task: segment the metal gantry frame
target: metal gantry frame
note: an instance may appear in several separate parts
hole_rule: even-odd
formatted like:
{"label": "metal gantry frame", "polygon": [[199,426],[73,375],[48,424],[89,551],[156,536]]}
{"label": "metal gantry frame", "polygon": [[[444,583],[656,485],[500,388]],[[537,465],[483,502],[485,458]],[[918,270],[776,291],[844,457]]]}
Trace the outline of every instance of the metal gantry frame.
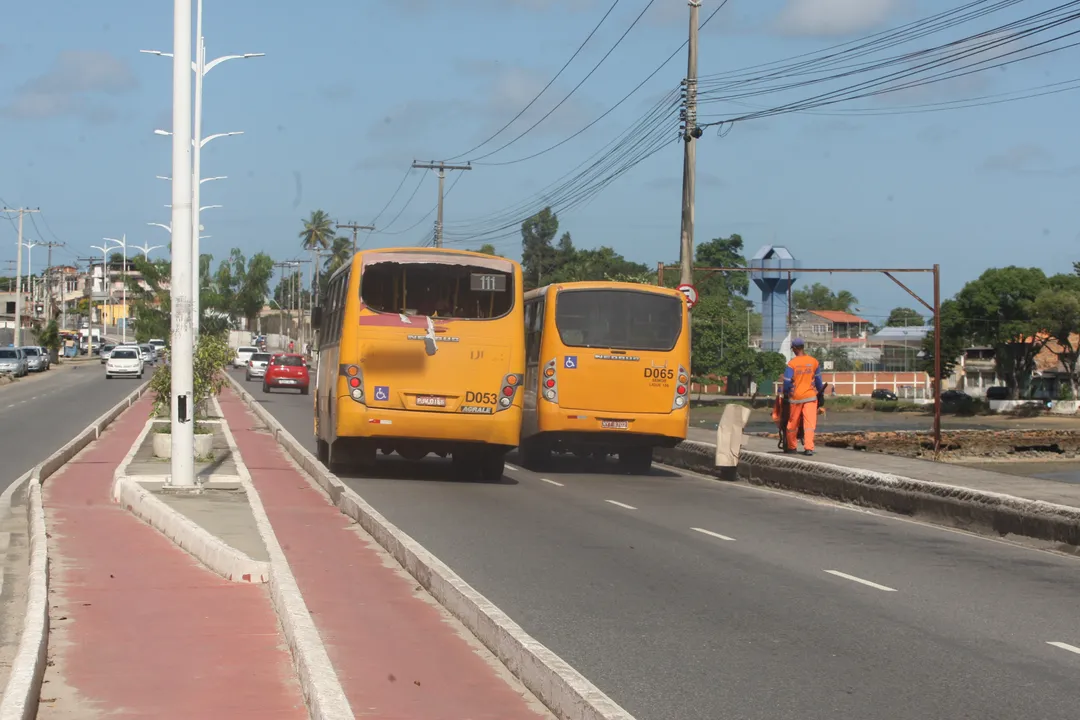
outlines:
{"label": "metal gantry frame", "polygon": [[[786,273],[790,281],[792,273],[851,273],[855,274],[882,273],[933,314],[934,322],[934,376],[933,380],[934,402],[933,436],[935,461],[939,457],[941,446],[941,388],[942,378],[940,296],[940,265],[935,263],[931,268],[797,268],[782,270],[773,270],[766,268],[732,267],[694,267],[694,275],[698,278],[704,279],[718,273],[735,272],[767,274],[771,272],[776,273]],[[933,275],[933,305],[929,303],[900,280],[896,275],[913,273]],[[665,263],[658,263],[657,285],[664,286]],[[790,321],[791,305],[789,301],[789,327]]]}

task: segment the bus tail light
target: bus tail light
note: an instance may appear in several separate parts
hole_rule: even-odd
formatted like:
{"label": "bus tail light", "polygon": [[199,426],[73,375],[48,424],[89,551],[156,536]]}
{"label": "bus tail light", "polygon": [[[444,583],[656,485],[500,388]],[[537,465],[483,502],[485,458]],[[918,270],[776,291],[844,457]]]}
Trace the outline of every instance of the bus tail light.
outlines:
{"label": "bus tail light", "polygon": [[541,382],[541,396],[546,400],[552,403],[558,403],[558,389],[556,373],[556,367],[557,359],[552,359],[544,366],[543,375]]}
{"label": "bus tail light", "polygon": [[677,410],[687,407],[689,396],[689,374],[684,367],[679,366],[675,393],[672,406],[672,410]]}
{"label": "bus tail light", "polygon": [[347,379],[348,388],[350,397],[358,403],[365,404],[365,389],[362,374],[359,367],[354,365],[350,365],[345,368],[345,375]]}
{"label": "bus tail light", "polygon": [[519,374],[508,374],[503,379],[501,388],[500,397],[497,404],[496,412],[508,409],[513,403],[517,392],[523,381],[523,376]]}

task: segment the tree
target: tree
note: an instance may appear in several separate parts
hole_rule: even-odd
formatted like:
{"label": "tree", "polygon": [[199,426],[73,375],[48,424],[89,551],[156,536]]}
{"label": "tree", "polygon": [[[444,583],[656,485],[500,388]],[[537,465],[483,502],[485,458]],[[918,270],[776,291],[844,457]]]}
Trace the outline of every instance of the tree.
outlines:
{"label": "tree", "polygon": [[[1047,277],[1039,268],[1008,267],[988,269],[977,279],[966,284],[955,298],[956,323],[950,330],[957,340],[963,339],[993,347],[998,370],[1004,377],[1012,399],[1019,397],[1019,393],[1027,387],[1035,367],[1035,359],[1048,338],[1033,316],[1035,300],[1048,285]],[[943,311],[943,342],[947,335],[944,325],[946,316]]]}
{"label": "tree", "polygon": [[[942,335],[942,357],[941,364],[942,378],[951,375],[956,363],[967,348],[971,346],[972,340],[969,334],[969,328],[965,323],[955,300],[945,300],[940,307]],[[934,354],[935,346],[935,334],[932,329],[924,338],[921,349],[919,367],[933,378],[935,366]]]}
{"label": "tree", "polygon": [[814,283],[809,287],[792,291],[792,302],[799,310],[818,310],[848,312],[858,303],[858,299],[849,291],[843,290],[835,293],[828,287],[820,283]]}
{"label": "tree", "polygon": [[1033,319],[1052,339],[1046,343],[1046,348],[1052,352],[1067,373],[1071,392],[1070,399],[1080,398],[1080,388],[1078,384],[1077,368],[1080,357],[1080,344],[1077,340],[1077,336],[1080,331],[1080,277],[1074,276],[1060,275],[1050,278],[1048,287],[1038,294],[1033,305]]}
{"label": "tree", "polygon": [[553,262],[556,258],[557,252],[552,243],[558,232],[559,225],[557,216],[548,206],[525,221],[521,225],[522,243],[522,265],[526,289],[540,287],[553,269]]}
{"label": "tree", "polygon": [[312,252],[317,250],[323,251],[329,248],[336,233],[333,221],[323,210],[319,209],[312,212],[308,219],[302,220],[303,228],[299,233],[303,249]]}
{"label": "tree", "polygon": [[352,243],[351,239],[344,237],[335,237],[329,249],[329,254],[324,262],[324,269],[327,276],[331,275],[351,260],[353,255],[352,250]]}
{"label": "tree", "polygon": [[906,307],[896,307],[891,310],[885,324],[886,327],[918,327],[924,325],[924,319],[916,310]]}
{"label": "tree", "polygon": [[484,243],[477,249],[472,251],[475,252],[495,256],[499,256],[493,244],[488,243]]}
{"label": "tree", "polygon": [[[744,254],[744,245],[743,238],[738,234],[733,234],[727,238],[719,237],[697,245],[695,252],[695,265],[706,267],[747,267],[747,261]],[[741,272],[717,273],[714,278],[724,285],[729,294],[747,295],[750,287],[750,280],[749,273]],[[699,287],[699,292],[703,289]]]}

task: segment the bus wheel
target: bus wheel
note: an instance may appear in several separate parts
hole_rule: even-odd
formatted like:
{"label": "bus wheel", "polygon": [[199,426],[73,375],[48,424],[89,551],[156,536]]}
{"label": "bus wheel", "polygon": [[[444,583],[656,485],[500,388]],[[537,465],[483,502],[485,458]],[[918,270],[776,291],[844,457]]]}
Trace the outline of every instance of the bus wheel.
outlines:
{"label": "bus wheel", "polygon": [[496,483],[500,482],[504,474],[505,468],[505,452],[501,450],[490,450],[483,453],[480,457],[480,476],[482,481],[486,483]]}
{"label": "bus wheel", "polygon": [[650,474],[653,457],[653,452],[652,447],[647,446],[645,447],[639,447],[625,448],[619,452],[619,464],[624,471],[636,475],[646,475]]}

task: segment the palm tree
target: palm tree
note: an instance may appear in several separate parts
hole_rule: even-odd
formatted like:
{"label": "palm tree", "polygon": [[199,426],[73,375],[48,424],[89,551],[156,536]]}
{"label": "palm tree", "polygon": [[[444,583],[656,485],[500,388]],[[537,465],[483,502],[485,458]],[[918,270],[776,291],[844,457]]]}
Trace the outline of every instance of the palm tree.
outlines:
{"label": "palm tree", "polygon": [[336,237],[333,241],[327,258],[325,262],[324,270],[327,275],[331,275],[342,266],[349,262],[353,254],[352,249],[352,243],[351,239],[344,237]]}
{"label": "palm tree", "polygon": [[[314,256],[330,247],[331,240],[336,234],[333,221],[323,210],[319,209],[312,212],[308,219],[302,220],[303,229],[299,234],[303,248],[308,251]],[[316,292],[320,286],[318,273],[319,269],[319,262],[313,262],[314,270],[314,275],[312,291]]]}

